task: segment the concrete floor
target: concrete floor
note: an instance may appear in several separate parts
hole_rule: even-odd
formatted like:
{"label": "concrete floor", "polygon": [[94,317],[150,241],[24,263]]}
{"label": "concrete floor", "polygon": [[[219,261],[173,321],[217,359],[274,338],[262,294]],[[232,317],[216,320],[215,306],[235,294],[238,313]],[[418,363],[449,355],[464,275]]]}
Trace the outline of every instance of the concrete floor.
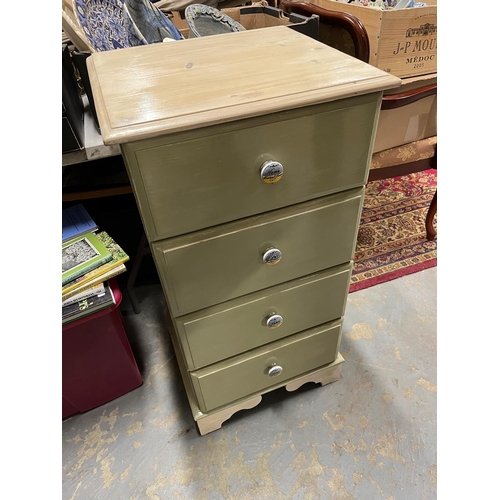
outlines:
{"label": "concrete floor", "polygon": [[265,395],[261,404],[251,410],[237,413],[219,430],[202,437],[197,432],[184,391],[163,318],[164,302],[159,284],[138,287],[142,313],[135,316],[124,299],[122,307],[130,341],[144,379],[141,387],[103,406],[68,419],[62,423],[62,499],[67,500],[108,499],[117,500],[224,499],[247,500],[287,499],[426,500],[436,498],[437,483],[436,432],[436,267],[352,294],[348,300],[340,352],[346,360],[340,381],[323,387],[309,384],[292,393],[281,390]]}

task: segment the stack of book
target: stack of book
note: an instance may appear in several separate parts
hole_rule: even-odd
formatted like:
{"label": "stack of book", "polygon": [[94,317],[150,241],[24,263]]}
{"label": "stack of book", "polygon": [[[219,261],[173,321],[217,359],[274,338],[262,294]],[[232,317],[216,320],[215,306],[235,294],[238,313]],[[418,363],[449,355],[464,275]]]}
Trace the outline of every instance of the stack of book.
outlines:
{"label": "stack of book", "polygon": [[99,229],[82,204],[63,210],[62,222],[62,325],[66,324],[99,311],[115,304],[114,296],[109,286],[108,280],[126,271],[125,263],[130,258],[108,233]]}

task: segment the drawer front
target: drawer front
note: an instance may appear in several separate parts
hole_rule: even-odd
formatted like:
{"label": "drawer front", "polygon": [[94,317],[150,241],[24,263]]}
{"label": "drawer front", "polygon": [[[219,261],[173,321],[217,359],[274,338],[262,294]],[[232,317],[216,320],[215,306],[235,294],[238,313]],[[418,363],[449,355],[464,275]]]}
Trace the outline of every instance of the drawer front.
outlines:
{"label": "drawer front", "polygon": [[[154,241],[198,230],[298,203],[362,185],[366,180],[379,103],[377,96],[369,95],[308,108],[252,119],[237,123],[184,133],[154,141],[123,145],[123,151],[137,198],[149,240]],[[271,160],[281,163],[284,173],[278,182],[265,183],[261,177],[261,166]]]}
{"label": "drawer front", "polygon": [[[286,381],[328,364],[336,359],[340,337],[342,321],[340,320],[310,330],[247,353],[190,374],[194,389],[202,412],[206,412],[242,398],[271,389],[275,386],[282,385]],[[283,370],[278,375],[270,376],[269,369],[274,366],[275,371],[278,366]]]}
{"label": "drawer front", "polygon": [[[363,196],[364,187],[352,190],[248,219],[152,244],[153,253],[162,283],[168,299],[171,312],[175,317],[202,309],[238,297],[351,261],[353,256]],[[281,252],[281,261],[272,259]],[[269,265],[264,262],[270,256]]]}
{"label": "drawer front", "polygon": [[296,333],[339,318],[343,317],[348,290],[351,271],[350,263],[303,278],[240,298],[178,318],[175,323],[183,348],[189,370],[203,367],[242,353]]}

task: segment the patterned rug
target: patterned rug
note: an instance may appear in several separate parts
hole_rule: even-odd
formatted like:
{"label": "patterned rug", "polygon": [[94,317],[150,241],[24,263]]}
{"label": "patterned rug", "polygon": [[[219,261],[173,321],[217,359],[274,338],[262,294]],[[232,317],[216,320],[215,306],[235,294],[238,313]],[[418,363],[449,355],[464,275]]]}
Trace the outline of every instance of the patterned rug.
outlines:
{"label": "patterned rug", "polygon": [[[431,242],[426,239],[425,222],[427,211],[437,186],[437,170],[429,170],[422,172],[368,183],[366,190],[359,230],[349,293],[363,289],[432,267],[437,266],[437,237]],[[437,229],[437,215],[433,221]]]}

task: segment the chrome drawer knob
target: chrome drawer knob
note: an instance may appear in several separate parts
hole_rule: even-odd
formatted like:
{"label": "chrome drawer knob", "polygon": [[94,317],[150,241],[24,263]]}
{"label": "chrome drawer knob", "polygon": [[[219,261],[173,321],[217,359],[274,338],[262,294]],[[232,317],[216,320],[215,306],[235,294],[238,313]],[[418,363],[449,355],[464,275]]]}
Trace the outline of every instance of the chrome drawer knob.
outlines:
{"label": "chrome drawer knob", "polygon": [[276,364],[274,364],[268,368],[268,370],[267,374],[272,377],[272,376],[276,376],[281,374],[283,370],[284,369],[280,366]]}
{"label": "chrome drawer knob", "polygon": [[261,173],[260,171],[261,178],[264,182],[270,184],[278,182],[282,178],[283,174],[283,168],[282,164],[276,161],[265,161],[261,167]]}
{"label": "chrome drawer knob", "polygon": [[282,258],[282,254],[280,250],[272,247],[273,248],[268,248],[264,253],[262,257],[263,262],[267,265],[275,265],[280,262],[281,258]]}
{"label": "chrome drawer knob", "polygon": [[283,318],[280,314],[273,313],[273,314],[269,316],[266,320],[267,325],[270,329],[274,329],[280,327],[283,323]]}

